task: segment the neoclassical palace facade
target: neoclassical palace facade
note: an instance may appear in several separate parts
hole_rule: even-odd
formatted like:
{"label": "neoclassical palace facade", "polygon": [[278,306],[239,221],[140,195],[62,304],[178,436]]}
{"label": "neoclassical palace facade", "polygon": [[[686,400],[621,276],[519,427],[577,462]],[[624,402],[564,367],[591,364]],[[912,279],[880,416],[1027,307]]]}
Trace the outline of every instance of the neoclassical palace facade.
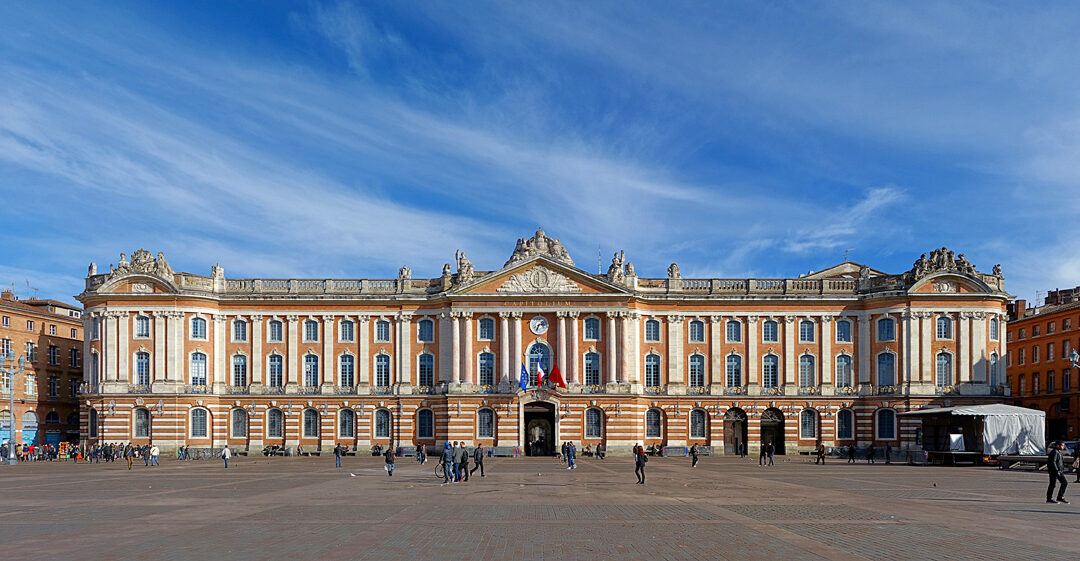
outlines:
{"label": "neoclassical palace facade", "polygon": [[[547,454],[563,441],[606,445],[610,453],[625,453],[635,443],[681,446],[699,442],[728,455],[745,445],[751,452],[766,440],[791,453],[818,445],[876,444],[918,449],[922,438],[918,423],[896,413],[928,406],[997,401],[1007,394],[1004,373],[1006,295],[999,266],[987,275],[944,247],[918,259],[909,272],[889,274],[850,262],[790,279],[683,279],[675,263],[662,278],[639,277],[621,252],[604,275],[578,269],[560,242],[541,231],[518,242],[510,259],[496,271],[476,271],[463,252],[435,278],[418,279],[404,266],[396,279],[231,279],[216,265],[208,276],[174,272],[162,256],[139,250],[102,275],[92,263],[82,295],[86,338],[81,436],[85,442],[151,441],[166,449],[181,445],[199,448],[230,447],[257,451],[270,444],[325,450],[339,442],[362,449],[375,443],[405,445],[460,440]],[[559,367],[567,387],[535,386],[537,369]],[[527,389],[518,388],[523,365],[531,378]]]}

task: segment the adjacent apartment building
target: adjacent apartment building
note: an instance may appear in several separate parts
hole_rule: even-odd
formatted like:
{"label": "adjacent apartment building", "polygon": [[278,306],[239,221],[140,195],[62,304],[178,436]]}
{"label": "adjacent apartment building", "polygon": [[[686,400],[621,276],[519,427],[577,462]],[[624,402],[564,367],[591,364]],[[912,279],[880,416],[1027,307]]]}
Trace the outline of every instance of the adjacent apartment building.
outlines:
{"label": "adjacent apartment building", "polygon": [[[83,340],[83,326],[82,313],[79,307],[52,300],[31,299],[19,300],[11,290],[4,290],[0,298],[0,352],[14,351],[16,357],[26,357],[26,369],[13,380],[7,375],[0,377],[0,441],[10,439],[10,419],[15,418],[15,442],[31,444],[79,442],[79,413],[78,390],[82,380]],[[14,416],[10,408],[11,392],[14,392]]]}
{"label": "adjacent apartment building", "polygon": [[[620,251],[604,275],[581,270],[558,240],[539,232],[517,242],[507,262],[496,268],[478,271],[462,251],[436,275],[417,278],[404,266],[396,278],[348,279],[227,278],[219,265],[207,275],[174,272],[162,255],[140,250],[100,274],[92,263],[81,296],[88,342],[82,437],[87,441],[152,441],[162,447],[258,449],[273,444],[326,450],[338,443],[356,447],[464,440],[549,455],[566,439],[626,454],[633,444],[683,446],[698,442],[728,454],[772,440],[782,454],[824,445],[882,445],[918,449],[923,441],[919,423],[897,413],[930,406],[1001,402],[1008,393],[1000,360],[1007,350],[1002,328],[1008,300],[999,266],[982,274],[961,254],[941,248],[919,258],[908,271],[892,275],[851,261],[795,278],[684,278],[674,262],[663,276],[642,277]],[[559,368],[567,387],[538,386],[538,373]]]}
{"label": "adjacent apartment building", "polygon": [[1070,289],[1050,291],[1041,306],[1028,307],[1026,300],[1016,300],[1009,305],[1007,373],[1015,405],[1039,409],[1045,412],[1047,421],[1046,434],[1048,440],[1072,440],[1080,437],[1080,403],[1077,398],[1080,391],[1077,370],[1070,357],[1080,343],[1080,287]]}

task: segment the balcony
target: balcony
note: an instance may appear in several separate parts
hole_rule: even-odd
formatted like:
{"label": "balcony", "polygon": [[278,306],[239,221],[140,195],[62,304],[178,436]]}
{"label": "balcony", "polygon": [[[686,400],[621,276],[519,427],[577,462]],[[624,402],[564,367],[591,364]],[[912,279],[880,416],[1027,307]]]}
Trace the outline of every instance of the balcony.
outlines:
{"label": "balcony", "polygon": [[687,389],[687,395],[711,395],[711,388],[708,386],[689,386]]}
{"label": "balcony", "polygon": [[190,384],[185,386],[185,393],[192,394],[207,394],[211,393],[211,386],[204,384]]}
{"label": "balcony", "polygon": [[582,394],[600,394],[605,393],[606,390],[604,385],[598,384],[594,384],[590,385],[586,385],[582,387]]}
{"label": "balcony", "polygon": [[317,395],[321,394],[321,386],[300,386],[298,392],[299,394],[306,395]]}
{"label": "balcony", "polygon": [[776,386],[774,387],[762,387],[760,391],[760,395],[767,396],[780,396],[785,394],[783,386]]}
{"label": "balcony", "polygon": [[225,393],[235,395],[246,395],[250,393],[250,386],[230,386],[225,386]]}
{"label": "balcony", "polygon": [[373,386],[371,389],[371,395],[393,395],[393,386]]}
{"label": "balcony", "polygon": [[429,385],[421,385],[417,386],[412,386],[412,395],[429,395],[436,394],[436,387]]}
{"label": "balcony", "polygon": [[645,395],[667,395],[667,386],[646,386],[643,391]]}
{"label": "balcony", "polygon": [[739,396],[743,395],[747,395],[749,389],[745,386],[725,386],[723,390],[723,395]]}
{"label": "balcony", "polygon": [[285,388],[282,386],[264,386],[263,393],[269,395],[285,395]]}
{"label": "balcony", "polygon": [[935,393],[938,395],[959,395],[959,390],[958,386],[954,385],[936,385],[935,388]]}
{"label": "balcony", "polygon": [[334,393],[337,395],[357,395],[357,390],[356,386],[334,386]]}
{"label": "balcony", "polygon": [[151,386],[148,384],[130,384],[128,388],[128,393],[138,394],[147,393],[145,394],[151,393]]}
{"label": "balcony", "polygon": [[835,395],[857,395],[858,391],[858,387],[849,385],[847,386],[839,386],[835,387]]}
{"label": "balcony", "polygon": [[488,384],[482,384],[478,386],[478,393],[491,394],[498,393],[498,388],[496,385]]}
{"label": "balcony", "polygon": [[900,393],[900,388],[896,385],[883,385],[879,386],[874,386],[872,394],[876,395],[892,395]]}
{"label": "balcony", "polygon": [[821,390],[820,386],[800,386],[798,389],[798,395],[811,396],[817,396],[821,395]]}

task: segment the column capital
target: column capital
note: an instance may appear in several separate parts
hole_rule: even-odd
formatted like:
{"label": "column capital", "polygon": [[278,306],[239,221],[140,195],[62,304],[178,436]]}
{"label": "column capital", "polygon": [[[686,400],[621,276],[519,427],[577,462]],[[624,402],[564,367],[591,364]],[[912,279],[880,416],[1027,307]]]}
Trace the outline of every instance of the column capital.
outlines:
{"label": "column capital", "polygon": [[825,316],[820,316],[820,321],[823,323],[830,323],[838,317],[839,316],[831,315],[823,315]]}
{"label": "column capital", "polygon": [[641,318],[642,316],[641,314],[635,311],[628,311],[625,316],[627,319],[636,321],[637,320]]}
{"label": "column capital", "polygon": [[967,311],[963,311],[959,313],[959,317],[962,319],[972,319],[974,316],[974,312]]}
{"label": "column capital", "polygon": [[512,312],[506,311],[500,311],[499,313],[498,311],[498,316],[505,319],[511,317]]}
{"label": "column capital", "polygon": [[724,319],[725,318],[723,316],[715,315],[708,317],[709,322],[713,324],[717,324],[721,323]]}
{"label": "column capital", "polygon": [[789,315],[791,314],[783,316],[783,319],[786,324],[792,324],[797,319],[797,315]]}
{"label": "column capital", "polygon": [[560,311],[556,311],[556,317],[562,319],[569,317],[571,312],[566,310],[558,310]]}
{"label": "column capital", "polygon": [[361,314],[357,316],[356,316],[358,321],[362,322],[366,322],[370,321],[370,315],[365,314]]}
{"label": "column capital", "polygon": [[249,316],[250,320],[257,322],[261,321],[265,318],[264,317],[263,315],[253,315]]}
{"label": "column capital", "polygon": [[295,314],[289,314],[285,316],[286,319],[289,323],[294,324],[298,322],[299,318],[299,316]]}
{"label": "column capital", "polygon": [[213,313],[212,318],[215,323],[224,323],[227,319],[227,315],[223,314],[214,314]]}
{"label": "column capital", "polygon": [[618,317],[622,314],[618,311],[607,311],[606,313],[606,317],[613,319]]}
{"label": "column capital", "polygon": [[511,317],[518,319],[522,318],[523,314],[523,312],[519,311],[513,311],[509,313],[511,313]]}
{"label": "column capital", "polygon": [[334,321],[335,317],[331,315],[322,315],[321,318],[325,325],[326,324],[330,324]]}
{"label": "column capital", "polygon": [[685,316],[680,314],[668,314],[666,317],[669,322],[680,322],[684,320]]}
{"label": "column capital", "polygon": [[402,313],[398,314],[397,318],[399,322],[406,323],[411,322],[415,314],[409,313]]}

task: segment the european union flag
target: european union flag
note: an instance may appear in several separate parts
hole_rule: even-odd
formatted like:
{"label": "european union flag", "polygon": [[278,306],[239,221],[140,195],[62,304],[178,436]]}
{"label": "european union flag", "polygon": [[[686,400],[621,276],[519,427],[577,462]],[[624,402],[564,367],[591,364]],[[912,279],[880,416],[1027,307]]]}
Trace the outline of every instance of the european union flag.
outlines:
{"label": "european union flag", "polygon": [[523,390],[527,389],[528,384],[529,380],[529,376],[526,368],[523,363],[521,367],[521,372],[519,380],[519,387]]}

